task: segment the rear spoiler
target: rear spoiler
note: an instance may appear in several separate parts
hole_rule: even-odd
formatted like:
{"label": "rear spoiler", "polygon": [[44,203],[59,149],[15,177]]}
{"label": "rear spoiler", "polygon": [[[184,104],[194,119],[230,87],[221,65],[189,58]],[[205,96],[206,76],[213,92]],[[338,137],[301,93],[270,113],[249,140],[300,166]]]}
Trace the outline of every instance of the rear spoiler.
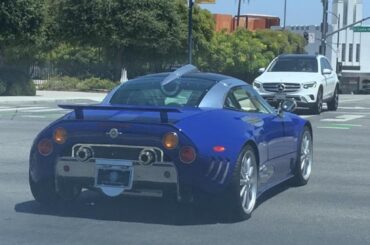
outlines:
{"label": "rear spoiler", "polygon": [[84,120],[84,115],[83,111],[86,110],[112,110],[133,111],[140,111],[155,112],[159,112],[160,114],[161,123],[168,123],[168,113],[171,112],[176,113],[180,113],[181,111],[180,110],[176,108],[160,107],[152,107],[138,106],[116,105],[57,105],[61,108],[74,110],[76,119],[80,120]]}

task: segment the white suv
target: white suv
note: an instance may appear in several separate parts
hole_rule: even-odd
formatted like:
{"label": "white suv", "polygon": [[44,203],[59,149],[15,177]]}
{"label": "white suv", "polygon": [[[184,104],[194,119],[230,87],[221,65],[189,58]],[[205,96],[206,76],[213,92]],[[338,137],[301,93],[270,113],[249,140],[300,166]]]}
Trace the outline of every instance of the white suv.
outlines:
{"label": "white suv", "polygon": [[281,96],[294,99],[300,107],[309,107],[314,114],[321,114],[323,103],[326,102],[329,110],[337,110],[338,106],[338,101],[339,81],[328,60],[325,56],[319,55],[293,54],[291,55],[281,55],[274,59],[267,68],[260,68],[261,75],[255,79],[253,86],[270,104],[275,105]]}

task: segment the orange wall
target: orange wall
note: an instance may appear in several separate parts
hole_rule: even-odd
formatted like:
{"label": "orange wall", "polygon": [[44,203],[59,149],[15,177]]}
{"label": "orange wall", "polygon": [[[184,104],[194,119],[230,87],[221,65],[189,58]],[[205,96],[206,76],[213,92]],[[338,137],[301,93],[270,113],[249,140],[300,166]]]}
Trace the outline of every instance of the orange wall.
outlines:
{"label": "orange wall", "polygon": [[[246,16],[241,16],[240,19],[239,23],[239,27],[243,27],[249,29],[247,30],[253,31],[259,29],[270,29],[272,25],[273,26],[279,26],[280,24],[280,19],[277,17],[254,17],[256,16],[246,18]],[[231,32],[235,30],[237,25],[237,18],[230,15],[216,14],[214,14],[214,18],[216,23],[216,27],[215,28],[217,32],[221,31],[224,29],[228,31],[229,32]],[[246,25],[246,22],[248,18],[248,25]]]}

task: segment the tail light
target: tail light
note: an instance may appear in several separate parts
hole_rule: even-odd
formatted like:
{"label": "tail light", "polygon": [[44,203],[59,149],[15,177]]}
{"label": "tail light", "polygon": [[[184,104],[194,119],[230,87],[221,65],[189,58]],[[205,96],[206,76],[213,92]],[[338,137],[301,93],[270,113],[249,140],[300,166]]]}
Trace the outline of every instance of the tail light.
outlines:
{"label": "tail light", "polygon": [[53,149],[53,144],[51,140],[49,139],[42,139],[38,144],[38,150],[41,155],[46,156],[50,155],[52,153]]}
{"label": "tail light", "polygon": [[53,137],[54,141],[58,144],[64,144],[67,138],[67,133],[65,129],[63,128],[57,128],[54,132]]}
{"label": "tail light", "polygon": [[182,147],[180,151],[180,158],[181,162],[188,164],[192,163],[195,159],[196,157],[196,153],[194,148],[190,146],[184,146],[186,147]]}
{"label": "tail light", "polygon": [[176,148],[178,144],[178,137],[177,133],[173,132],[168,132],[163,138],[163,142],[162,142],[164,147],[169,150]]}

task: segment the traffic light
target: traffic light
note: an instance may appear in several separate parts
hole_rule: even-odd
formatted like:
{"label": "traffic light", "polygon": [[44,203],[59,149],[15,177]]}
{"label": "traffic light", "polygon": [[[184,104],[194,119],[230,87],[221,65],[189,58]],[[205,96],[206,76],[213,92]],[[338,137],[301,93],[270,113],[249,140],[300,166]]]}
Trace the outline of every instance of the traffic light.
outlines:
{"label": "traffic light", "polygon": [[307,42],[308,40],[309,42],[309,36],[308,32],[305,31],[303,34],[303,35]]}

